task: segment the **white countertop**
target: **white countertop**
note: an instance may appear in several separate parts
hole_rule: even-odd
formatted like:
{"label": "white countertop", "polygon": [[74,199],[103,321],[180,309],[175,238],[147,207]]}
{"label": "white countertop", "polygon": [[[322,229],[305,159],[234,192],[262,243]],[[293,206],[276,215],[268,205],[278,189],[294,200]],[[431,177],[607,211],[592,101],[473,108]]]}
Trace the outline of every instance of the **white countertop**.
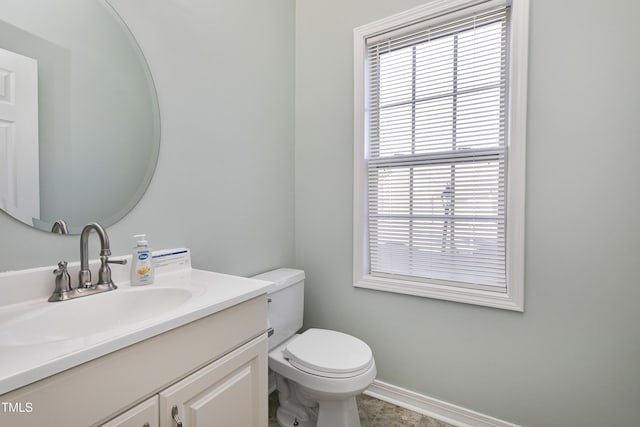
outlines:
{"label": "white countertop", "polygon": [[[192,296],[176,306],[147,318],[140,318],[128,323],[120,323],[115,319],[106,319],[114,323],[105,328],[104,323],[100,331],[82,336],[46,342],[7,342],[0,331],[0,395],[133,344],[220,311],[265,293],[272,283],[259,280],[205,271],[191,268],[189,259],[186,264],[156,267],[155,284],[132,288],[126,278],[127,267],[114,268],[113,280],[119,286],[116,290],[68,301],[49,303],[47,299],[53,289],[53,266],[16,272],[0,273],[0,293],[6,291],[7,298],[0,305],[0,330],[4,329],[4,334],[13,333],[12,327],[19,331],[20,322],[15,321],[16,316],[23,319],[31,313],[40,312],[56,305],[56,310],[62,313],[66,306],[75,317],[77,312],[71,305],[82,300],[94,299],[90,303],[107,302],[108,294],[141,292],[136,297],[143,296],[146,289],[172,288],[188,290]],[[84,329],[91,329],[92,322],[97,320],[89,313],[83,318],[65,318],[66,326],[81,322]],[[75,285],[77,278],[73,273],[78,269],[76,264],[70,264],[70,274]],[[24,288],[22,292],[13,292],[16,286]]]}

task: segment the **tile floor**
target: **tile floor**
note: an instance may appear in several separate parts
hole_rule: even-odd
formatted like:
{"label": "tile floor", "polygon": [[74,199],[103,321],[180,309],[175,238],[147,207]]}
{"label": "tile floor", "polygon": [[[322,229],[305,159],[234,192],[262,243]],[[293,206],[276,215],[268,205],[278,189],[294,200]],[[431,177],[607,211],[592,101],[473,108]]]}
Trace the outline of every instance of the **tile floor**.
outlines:
{"label": "tile floor", "polygon": [[[356,397],[357,399],[361,423],[361,427],[454,427],[454,426],[380,400],[363,394]],[[279,427],[275,416],[275,412],[278,404],[276,391],[269,396],[269,427]]]}

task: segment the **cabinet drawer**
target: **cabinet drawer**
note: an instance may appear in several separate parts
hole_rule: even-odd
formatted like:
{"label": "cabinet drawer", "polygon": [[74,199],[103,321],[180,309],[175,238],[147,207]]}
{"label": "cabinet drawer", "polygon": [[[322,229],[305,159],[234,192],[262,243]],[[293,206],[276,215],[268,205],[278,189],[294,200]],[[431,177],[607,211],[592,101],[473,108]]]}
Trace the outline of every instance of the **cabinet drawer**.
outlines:
{"label": "cabinet drawer", "polygon": [[179,416],[185,427],[238,426],[266,427],[268,418],[267,373],[267,340],[265,334],[239,348],[168,388],[159,394],[160,412],[160,427],[175,427],[174,416]]}

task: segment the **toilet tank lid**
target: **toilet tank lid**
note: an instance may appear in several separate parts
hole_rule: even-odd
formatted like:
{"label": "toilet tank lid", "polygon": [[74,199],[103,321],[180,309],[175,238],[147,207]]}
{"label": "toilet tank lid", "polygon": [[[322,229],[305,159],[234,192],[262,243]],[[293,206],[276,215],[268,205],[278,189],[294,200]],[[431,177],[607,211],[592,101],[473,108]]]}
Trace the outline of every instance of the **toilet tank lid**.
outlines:
{"label": "toilet tank lid", "polygon": [[305,274],[303,270],[287,268],[280,268],[275,270],[269,271],[252,277],[252,278],[267,281],[273,282],[275,286],[268,288],[268,293],[273,293],[299,282],[305,279]]}

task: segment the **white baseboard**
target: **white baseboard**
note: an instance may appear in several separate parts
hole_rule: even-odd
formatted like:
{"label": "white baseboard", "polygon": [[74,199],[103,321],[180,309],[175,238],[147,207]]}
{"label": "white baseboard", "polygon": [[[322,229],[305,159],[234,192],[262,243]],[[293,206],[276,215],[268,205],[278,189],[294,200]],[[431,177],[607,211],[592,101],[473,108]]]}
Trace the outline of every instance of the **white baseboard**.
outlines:
{"label": "white baseboard", "polygon": [[433,418],[459,427],[520,427],[520,426],[449,403],[408,390],[375,379],[373,384],[363,393],[367,395]]}

